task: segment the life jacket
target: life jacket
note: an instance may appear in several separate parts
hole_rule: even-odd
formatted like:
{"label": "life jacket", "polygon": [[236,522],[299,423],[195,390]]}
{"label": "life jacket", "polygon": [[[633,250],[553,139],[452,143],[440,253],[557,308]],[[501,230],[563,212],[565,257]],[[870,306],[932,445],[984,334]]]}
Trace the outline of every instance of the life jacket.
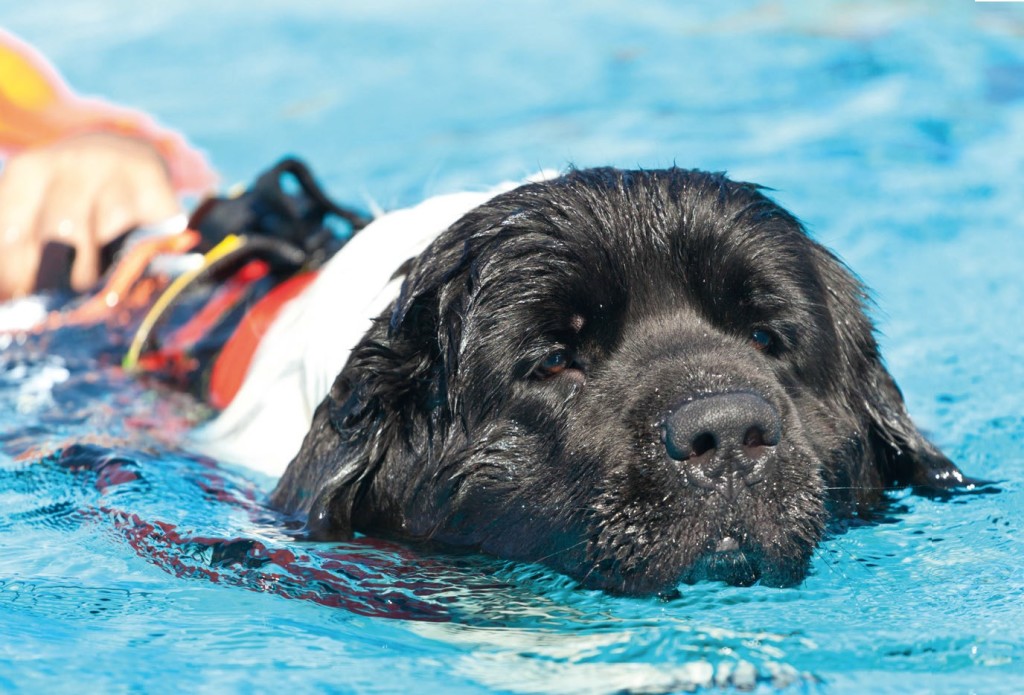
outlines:
{"label": "life jacket", "polygon": [[[111,264],[93,291],[78,295],[65,288],[46,295],[55,306],[32,330],[59,334],[102,325],[110,345],[107,362],[116,361],[127,371],[190,392],[220,412],[212,421],[192,432],[190,445],[205,453],[277,476],[297,451],[317,408],[357,343],[398,295],[403,276],[399,270],[461,216],[518,182],[507,182],[484,192],[462,192],[431,197],[412,207],[382,213],[373,219],[330,201],[303,163],[289,157],[260,175],[249,188],[235,195],[212,198],[199,205],[185,226],[133,230],[100,253]],[[52,261],[50,273],[66,279],[70,273],[70,249],[65,248],[63,262]],[[52,259],[60,256],[51,246],[46,247]]]}

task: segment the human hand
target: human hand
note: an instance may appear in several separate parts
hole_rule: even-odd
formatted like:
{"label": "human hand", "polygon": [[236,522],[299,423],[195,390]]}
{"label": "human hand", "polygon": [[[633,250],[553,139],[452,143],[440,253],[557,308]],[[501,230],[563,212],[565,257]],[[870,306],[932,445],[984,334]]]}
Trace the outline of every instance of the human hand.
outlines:
{"label": "human hand", "polygon": [[163,160],[154,148],[143,140],[117,135],[90,133],[67,138],[47,146],[24,151],[9,159],[0,173],[0,301],[33,292],[43,248],[48,242],[55,241],[75,247],[76,254],[71,274],[71,286],[78,291],[87,289],[98,279],[100,248],[132,227],[155,223],[180,213],[180,207]]}

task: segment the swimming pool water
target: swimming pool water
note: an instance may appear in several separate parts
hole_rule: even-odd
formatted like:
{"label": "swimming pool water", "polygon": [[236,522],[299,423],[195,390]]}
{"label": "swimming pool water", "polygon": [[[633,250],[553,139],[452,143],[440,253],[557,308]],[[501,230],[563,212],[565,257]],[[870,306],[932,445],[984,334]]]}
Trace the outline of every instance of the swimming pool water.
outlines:
{"label": "swimming pool water", "polygon": [[1021,692],[1024,688],[1024,504],[1020,484],[1024,471],[1024,6],[958,2],[746,2],[722,4],[575,2],[289,3],[183,2],[142,5],[119,0],[27,4],[0,0],[0,23],[45,50],[78,89],[142,107],[189,133],[229,181],[247,180],[286,151],[306,157],[340,200],[388,208],[565,165],[689,166],[718,170],[766,185],[874,289],[883,350],[916,419],[968,474],[1000,481],[1001,492],[940,501],[894,491],[892,513],[883,523],[861,526],[823,542],[806,583],[791,589],[696,584],[672,601],[625,599],[582,590],[547,570],[477,557],[445,557],[366,539],[347,544],[298,544],[287,535],[287,522],[260,504],[274,482],[240,468],[188,455],[173,444],[202,411],[181,397],[151,390],[89,360],[89,340],[40,349],[11,342],[0,353],[0,691],[221,691],[452,692],[668,692],[698,688],[811,692]]}

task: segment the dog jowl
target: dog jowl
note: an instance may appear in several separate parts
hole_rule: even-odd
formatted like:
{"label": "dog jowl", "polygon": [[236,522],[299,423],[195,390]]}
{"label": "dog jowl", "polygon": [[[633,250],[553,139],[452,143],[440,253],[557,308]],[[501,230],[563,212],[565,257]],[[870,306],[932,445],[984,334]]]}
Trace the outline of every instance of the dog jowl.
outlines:
{"label": "dog jowl", "polygon": [[739,584],[791,585],[803,578],[830,516],[852,514],[878,503],[885,488],[900,484],[945,490],[970,483],[911,423],[897,387],[883,365],[864,306],[864,290],[839,260],[808,237],[797,220],[751,185],[694,170],[630,171],[578,170],[554,180],[522,186],[465,215],[408,265],[401,294],[358,345],[317,412],[304,444],[274,492],[273,503],[289,512],[308,514],[307,529],[316,538],[346,538],[356,531],[472,549],[511,559],[543,562],[588,586],[630,594],[661,593],[683,582],[713,579]]}

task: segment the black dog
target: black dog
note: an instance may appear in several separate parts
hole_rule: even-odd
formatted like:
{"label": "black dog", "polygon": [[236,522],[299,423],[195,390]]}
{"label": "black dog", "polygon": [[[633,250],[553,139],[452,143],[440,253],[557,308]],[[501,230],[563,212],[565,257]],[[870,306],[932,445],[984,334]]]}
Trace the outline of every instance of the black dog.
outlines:
{"label": "black dog", "polygon": [[798,221],[751,185],[692,170],[626,171],[596,168],[516,189],[467,214],[408,265],[402,294],[355,349],[314,418],[310,433],[273,494],[273,503],[289,512],[308,513],[307,528],[314,539],[341,539],[357,531],[468,548],[507,558],[542,562],[592,587],[632,594],[652,593],[701,579],[788,586],[802,579],[829,517],[870,509],[895,484],[944,489],[969,485],[957,468],[917,431],[879,355],[862,288],[836,257],[808,238]]}

